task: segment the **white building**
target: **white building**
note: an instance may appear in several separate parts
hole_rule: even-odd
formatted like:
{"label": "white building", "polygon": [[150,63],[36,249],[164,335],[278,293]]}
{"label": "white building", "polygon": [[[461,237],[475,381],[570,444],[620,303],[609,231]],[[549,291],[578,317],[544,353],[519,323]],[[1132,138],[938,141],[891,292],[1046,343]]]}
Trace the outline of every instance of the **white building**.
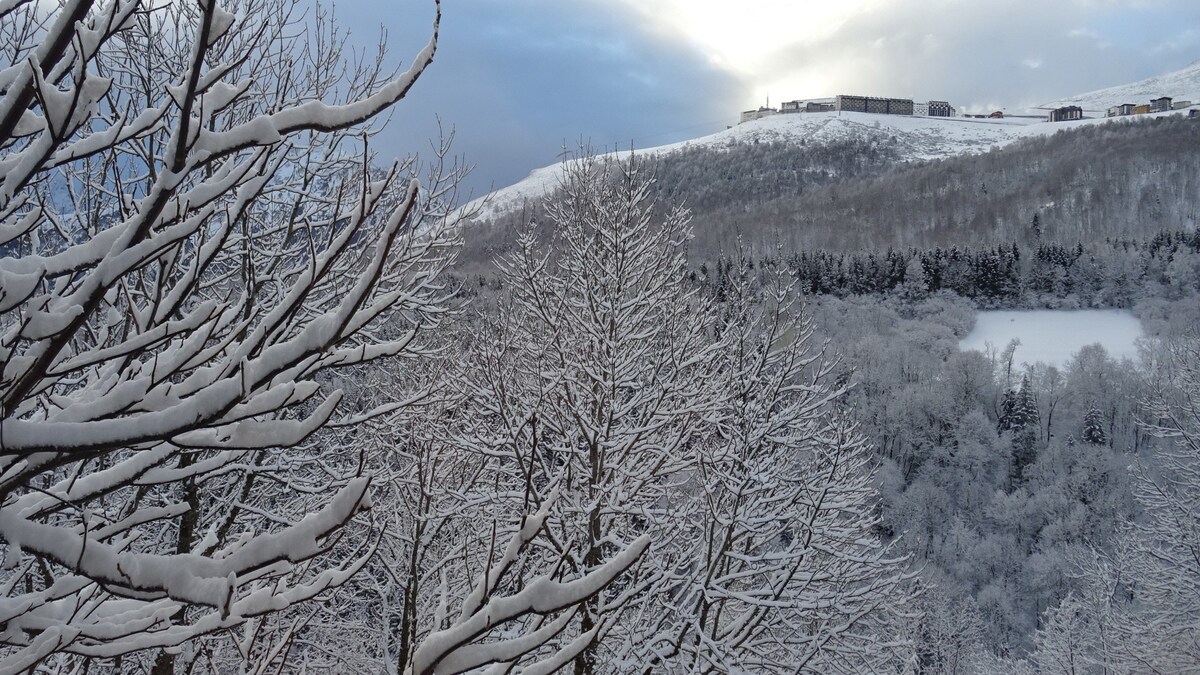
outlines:
{"label": "white building", "polygon": [[746,111],[742,112],[740,116],[739,124],[754,120],[755,120],[774,115],[779,113],[779,111],[775,109],[766,107],[760,107],[759,109]]}

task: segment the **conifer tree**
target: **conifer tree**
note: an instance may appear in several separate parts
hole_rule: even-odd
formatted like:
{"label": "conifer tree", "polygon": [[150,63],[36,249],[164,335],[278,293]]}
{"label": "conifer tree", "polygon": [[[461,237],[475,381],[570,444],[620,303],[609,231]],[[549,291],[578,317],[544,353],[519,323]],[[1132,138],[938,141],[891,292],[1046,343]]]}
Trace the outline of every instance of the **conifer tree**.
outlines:
{"label": "conifer tree", "polygon": [[925,269],[919,255],[913,255],[904,270],[904,281],[900,288],[901,297],[910,301],[918,301],[927,297],[930,289],[926,279]]}
{"label": "conifer tree", "polygon": [[997,432],[1010,431],[1014,429],[1014,418],[1013,418],[1016,401],[1016,392],[1011,389],[1006,389],[1003,395],[1000,407],[1000,413],[997,425]]}
{"label": "conifer tree", "polygon": [[1013,462],[1010,482],[1014,485],[1024,478],[1026,468],[1032,464],[1036,457],[1036,447],[1040,418],[1029,377],[1027,373],[1023,378],[1021,385],[1014,398],[1008,424],[1008,428],[1013,432]]}
{"label": "conifer tree", "polygon": [[1084,442],[1095,445],[1103,445],[1108,443],[1107,433],[1104,427],[1104,415],[1093,403],[1086,414],[1084,419],[1082,432],[1081,436]]}

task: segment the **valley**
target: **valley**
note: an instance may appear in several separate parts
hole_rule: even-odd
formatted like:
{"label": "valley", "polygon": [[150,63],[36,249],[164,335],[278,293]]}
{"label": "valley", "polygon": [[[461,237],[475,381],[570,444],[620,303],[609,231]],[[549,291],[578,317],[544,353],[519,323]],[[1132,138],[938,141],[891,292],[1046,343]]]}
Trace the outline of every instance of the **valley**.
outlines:
{"label": "valley", "polygon": [[[1031,107],[1025,103],[1178,67],[1196,44],[1196,3],[799,3],[424,3],[417,22],[393,21],[393,5],[295,0],[0,0],[0,675],[364,673],[395,675],[859,675],[1098,675],[1200,672],[1200,105],[1200,64]],[[469,204],[473,164],[509,178],[556,157],[560,160]],[[679,141],[611,152],[588,147],[590,132]],[[774,91],[872,93],[770,103]],[[896,98],[925,90],[974,102]],[[552,143],[575,133],[586,140],[558,156]]]}

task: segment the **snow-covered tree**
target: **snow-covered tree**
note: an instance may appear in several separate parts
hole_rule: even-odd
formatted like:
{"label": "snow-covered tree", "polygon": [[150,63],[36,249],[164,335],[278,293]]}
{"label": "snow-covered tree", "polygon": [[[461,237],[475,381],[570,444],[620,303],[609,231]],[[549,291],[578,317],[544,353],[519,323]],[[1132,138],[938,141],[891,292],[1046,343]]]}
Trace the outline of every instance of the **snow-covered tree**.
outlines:
{"label": "snow-covered tree", "polygon": [[643,649],[653,649],[659,621],[671,621],[662,608],[670,592],[670,570],[687,564],[686,550],[672,545],[686,536],[674,526],[677,509],[691,505],[681,497],[706,420],[719,408],[712,376],[719,351],[710,334],[712,310],[696,291],[685,290],[687,225],[684,211],[669,212],[661,222],[654,217],[646,166],[638,160],[623,162],[588,155],[569,162],[558,195],[545,205],[547,227],[527,227],[518,238],[515,251],[499,262],[505,293],[485,322],[473,353],[466,418],[474,423],[461,432],[461,447],[484,458],[498,499],[487,507],[493,514],[519,512],[551,490],[558,490],[558,508],[546,527],[552,543],[545,551],[546,563],[576,575],[594,569],[616,552],[645,536],[654,544],[633,578],[588,600],[564,636],[584,636],[595,641],[575,664],[576,672],[600,672]]}
{"label": "snow-covered tree", "polygon": [[1096,445],[1104,445],[1108,441],[1105,421],[1103,413],[1092,403],[1084,417],[1081,438],[1086,443]]}
{"label": "snow-covered tree", "polygon": [[1156,656],[1165,667],[1196,666],[1200,660],[1200,558],[1200,392],[1200,342],[1194,339],[1170,344],[1169,378],[1146,403],[1148,431],[1170,443],[1159,451],[1156,464],[1142,470],[1135,487],[1135,494],[1147,517],[1136,526],[1132,545],[1135,551],[1132,574],[1138,596],[1145,609],[1139,629],[1154,640]]}
{"label": "snow-covered tree", "polygon": [[723,411],[716,432],[697,456],[689,487],[701,508],[683,512],[689,537],[694,533],[694,562],[675,571],[680,585],[669,605],[677,633],[651,663],[678,672],[852,672],[901,668],[913,652],[905,620],[915,615],[903,558],[893,554],[876,538],[878,493],[873,485],[874,452],[838,407],[847,390],[834,385],[829,374],[838,366],[822,345],[813,345],[811,320],[800,306],[792,286],[777,273],[767,273],[765,285],[755,282],[741,259],[718,330],[722,337],[721,374]]}
{"label": "snow-covered tree", "polygon": [[901,297],[908,301],[916,302],[921,300],[929,295],[929,287],[926,277],[925,270],[919,255],[912,255],[904,269],[904,280],[899,289]]}
{"label": "snow-covered tree", "polygon": [[986,652],[986,642],[984,638],[982,620],[973,599],[960,588],[955,588],[952,580],[938,574],[930,568],[921,577],[931,585],[919,598],[919,608],[922,612],[917,638],[919,664],[922,672],[943,673],[947,675],[961,675],[973,672],[973,666],[980,655]]}
{"label": "snow-covered tree", "polygon": [[[299,638],[313,613],[276,625],[269,617],[329,595],[369,562],[381,539],[371,517],[373,469],[359,442],[342,443],[348,429],[396,407],[345,411],[334,373],[385,358],[421,352],[427,331],[441,322],[447,295],[440,275],[454,255],[449,216],[459,170],[437,165],[423,182],[411,161],[376,169],[367,150],[371,121],[405,97],[435,56],[440,6],[434,3],[433,37],[404,71],[389,72],[379,59],[343,60],[343,38],[326,13],[290,0],[159,3],[136,0],[71,0],[59,3],[0,2],[0,418],[0,539],[3,543],[0,670],[106,667],[163,672],[194,667],[263,669],[290,657],[306,663],[323,650]],[[636,541],[593,565],[593,575],[550,579],[518,589],[495,586],[543,532],[549,493],[512,519],[507,549],[500,530],[490,563],[460,602],[461,613],[437,625],[413,663],[470,663],[483,657],[471,644],[514,618],[568,612],[631,564],[641,550]],[[510,633],[496,653],[524,653],[548,635]]]}
{"label": "snow-covered tree", "polygon": [[872,452],[837,406],[846,389],[827,380],[835,362],[810,342],[811,328],[787,283],[762,286],[745,261],[721,263],[724,301],[715,306],[686,285],[687,214],[675,209],[656,222],[649,166],[636,157],[626,161],[588,156],[568,162],[562,186],[544,207],[551,228],[527,228],[501,266],[505,294],[478,337],[463,418],[475,422],[460,434],[465,449],[490,459],[487,469],[505,506],[488,505],[490,511],[508,512],[554,488],[561,506],[546,526],[554,542],[546,554],[571,569],[586,570],[636,536],[651,542],[633,577],[589,601],[564,636],[596,634],[600,639],[575,665],[576,672],[772,670],[830,672],[903,664],[912,650],[905,624],[909,579],[902,556],[894,555],[878,541]]}
{"label": "snow-covered tree", "polygon": [[1010,399],[1006,399],[1008,409],[1000,421],[1000,428],[1012,432],[1012,466],[1010,474],[1010,483],[1014,485],[1023,480],[1027,469],[1036,459],[1037,447],[1040,434],[1040,415],[1029,375],[1025,374],[1019,389]]}
{"label": "snow-covered tree", "polygon": [[1012,398],[1011,404],[1006,417],[1002,422],[1002,428],[1016,432],[1020,432],[1038,424],[1040,419],[1033,388],[1028,373],[1022,379],[1020,387]]}
{"label": "snow-covered tree", "polygon": [[0,395],[4,410],[0,423],[0,538],[5,542],[3,669],[24,669],[63,653],[102,659],[149,649],[157,670],[170,670],[182,644],[309,600],[345,582],[372,553],[375,538],[368,534],[369,479],[351,458],[322,457],[313,435],[338,417],[340,392],[321,385],[322,373],[414,349],[425,327],[436,324],[444,292],[437,278],[450,259],[443,215],[449,175],[420,188],[410,164],[372,171],[363,147],[369,121],[405,96],[434,56],[435,39],[417,54],[411,67],[389,79],[378,66],[351,73],[338,68],[338,35],[322,16],[308,19],[292,3],[180,4],[78,0],[48,12],[41,3],[9,3],[1,10],[6,27],[20,26],[0,79],[0,224],[6,255],[0,262]]}

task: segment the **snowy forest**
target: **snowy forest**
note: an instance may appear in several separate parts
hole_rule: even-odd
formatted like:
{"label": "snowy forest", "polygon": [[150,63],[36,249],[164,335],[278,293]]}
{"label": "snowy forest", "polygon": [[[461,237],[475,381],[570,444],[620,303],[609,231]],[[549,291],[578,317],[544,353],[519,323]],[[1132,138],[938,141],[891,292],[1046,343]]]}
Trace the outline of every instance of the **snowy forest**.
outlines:
{"label": "snowy forest", "polygon": [[[1057,136],[960,161],[992,172],[1046,146],[1144,147],[1117,182],[1158,161],[1156,214],[1141,211],[1151,188],[1140,183],[1111,203],[1146,217],[1128,226],[1067,227],[1079,210],[1033,209],[1014,197],[1011,217],[993,211],[988,237],[895,237],[888,251],[800,241],[763,209],[733,217],[697,196],[716,180],[649,157],[579,153],[539,205],[484,232],[457,192],[466,170],[444,139],[425,160],[380,157],[371,142],[438,57],[442,5],[423,45],[399,68],[385,50],[357,57],[330,11],[289,0],[0,2],[0,673],[382,672],[387,673],[1111,673],[1196,671],[1200,656],[1200,236],[1173,215],[1196,207],[1195,153],[1166,153],[1200,128],[1174,121]],[[1122,307],[1148,329],[1136,364],[1088,346],[1063,366],[1018,363],[1013,343],[984,353],[958,350],[981,308]],[[822,180],[780,203],[784,184],[747,178],[750,200],[801,219],[836,174],[880,181],[859,208],[885,208],[887,191],[930,180],[956,195],[977,179],[937,162],[902,164],[888,147],[858,140],[830,149],[797,148],[785,155]],[[924,206],[896,210],[894,228],[922,232]],[[996,186],[1035,180],[1013,173]]]}

